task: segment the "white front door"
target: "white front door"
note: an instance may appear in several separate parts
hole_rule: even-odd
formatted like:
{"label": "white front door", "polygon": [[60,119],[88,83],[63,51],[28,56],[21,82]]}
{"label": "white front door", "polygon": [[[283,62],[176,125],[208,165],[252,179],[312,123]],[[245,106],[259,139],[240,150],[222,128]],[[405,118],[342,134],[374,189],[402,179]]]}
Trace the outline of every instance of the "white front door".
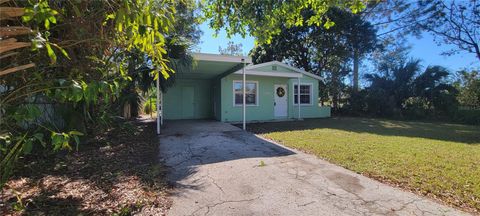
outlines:
{"label": "white front door", "polygon": [[285,85],[274,85],[274,114],[275,118],[283,118],[287,117],[287,112],[288,106],[287,101],[288,103],[287,96],[287,86]]}

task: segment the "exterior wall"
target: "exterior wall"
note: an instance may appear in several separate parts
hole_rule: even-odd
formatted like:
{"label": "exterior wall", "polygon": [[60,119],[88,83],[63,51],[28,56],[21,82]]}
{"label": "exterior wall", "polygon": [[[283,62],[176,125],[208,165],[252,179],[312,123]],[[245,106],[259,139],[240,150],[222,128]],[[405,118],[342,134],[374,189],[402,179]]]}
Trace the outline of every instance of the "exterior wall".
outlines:
{"label": "exterior wall", "polygon": [[287,68],[277,65],[276,66],[276,71],[272,70],[272,65],[268,65],[270,66],[265,66],[254,69],[257,71],[272,72],[296,72],[292,70],[288,68]]}
{"label": "exterior wall", "polygon": [[[274,96],[275,92],[274,87],[275,84],[282,84],[287,85],[288,119],[294,119],[298,117],[298,105],[294,105],[293,96],[293,85],[297,83],[297,79],[274,77],[247,75],[247,81],[258,81],[258,106],[246,106],[246,113],[247,121],[267,121],[276,120],[274,113]],[[222,89],[221,96],[221,115],[220,120],[226,122],[237,122],[242,121],[242,106],[234,106],[233,81],[236,80],[242,80],[242,76],[237,74],[232,74],[225,77],[221,80],[221,85]],[[300,79],[302,84],[308,83],[312,85],[312,105],[301,105],[301,118],[311,118],[330,117],[330,107],[320,107],[318,103],[318,80],[305,76]],[[276,71],[288,72],[292,72],[288,69],[278,66]],[[267,71],[271,72],[271,66],[267,68],[260,67],[258,71]]]}
{"label": "exterior wall", "polygon": [[[175,85],[169,89],[164,96],[164,118],[169,120],[180,119],[215,119],[225,122],[238,122],[242,121],[242,106],[234,106],[233,80],[242,81],[242,75],[236,74],[231,74],[221,79],[185,79],[177,78]],[[274,87],[277,84],[282,84],[287,86],[287,119],[294,119],[298,118],[298,105],[294,105],[294,86],[297,82],[297,78],[274,77],[268,76],[247,75],[247,81],[256,81],[258,84],[258,97],[257,105],[251,106],[247,106],[247,121],[269,121],[276,120],[274,113],[275,90]],[[313,78],[304,75],[300,80],[302,84],[312,84],[312,104],[306,105],[301,105],[301,118],[317,118],[330,116],[330,107],[320,107],[318,103],[318,87],[319,81]],[[295,72],[290,69],[277,65],[277,70],[273,71],[271,65],[254,69],[257,71],[274,72]],[[193,113],[191,116],[184,113]]]}
{"label": "exterior wall", "polygon": [[213,94],[214,111],[213,109],[214,117],[215,119],[220,121],[221,119],[221,107],[222,109],[221,102],[221,94],[222,96],[221,89],[221,80],[217,79],[213,81],[213,90],[214,96]]}
{"label": "exterior wall", "polygon": [[[300,84],[312,84],[312,92],[313,90],[311,101],[312,103],[308,105],[304,104],[300,105],[301,109],[300,110],[300,114],[301,118],[313,118],[330,117],[331,112],[331,108],[327,106],[320,106],[318,100],[319,92],[319,81],[311,77],[303,76],[300,80]],[[288,102],[289,106],[288,108],[289,118],[298,118],[298,104],[294,104],[294,85],[298,83],[297,79],[290,79],[288,82],[288,90],[289,88],[288,96],[289,94]]]}
{"label": "exterior wall", "polygon": [[[184,112],[185,114],[185,109],[191,109],[193,105],[193,119],[209,119],[213,118],[213,96],[214,94],[212,86],[212,81],[208,80],[200,79],[176,79],[174,86],[168,89],[164,96],[164,118],[168,120],[179,119],[185,119]],[[192,87],[194,91],[193,92],[193,102],[188,102],[182,99],[182,91],[183,87]]]}
{"label": "exterior wall", "polygon": [[[274,84],[287,84],[288,78],[265,77],[261,76],[247,76],[247,81],[258,81],[258,98],[257,105],[253,106],[247,106],[246,111],[247,121],[266,121],[274,119]],[[221,79],[221,84],[222,90],[221,103],[222,107],[221,111],[221,121],[230,122],[242,121],[242,106],[234,106],[233,81],[236,80],[242,80],[242,75],[231,74]]]}

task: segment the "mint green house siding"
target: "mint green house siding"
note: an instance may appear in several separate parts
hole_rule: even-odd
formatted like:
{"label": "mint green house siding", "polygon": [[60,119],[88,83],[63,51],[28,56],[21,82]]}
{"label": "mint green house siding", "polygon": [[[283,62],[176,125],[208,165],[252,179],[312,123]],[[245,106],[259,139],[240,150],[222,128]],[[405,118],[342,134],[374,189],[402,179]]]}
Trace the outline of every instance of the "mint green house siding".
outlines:
{"label": "mint green house siding", "polygon": [[[258,81],[258,97],[257,105],[248,105],[246,108],[246,121],[259,121],[274,120],[274,84],[280,84],[285,83],[289,80],[287,78],[252,76],[247,76],[247,81]],[[223,88],[221,99],[221,121],[228,122],[233,122],[242,121],[242,106],[234,106],[233,80],[242,81],[242,75],[233,74],[226,77],[221,80],[222,90]]]}
{"label": "mint green house siding", "polygon": [[164,107],[163,105],[165,119],[210,119],[214,117],[213,108],[213,102],[214,102],[212,81],[203,79],[177,79],[174,86],[167,91],[164,95]]}
{"label": "mint green house siding", "polygon": [[[163,119],[214,119],[225,122],[241,122],[243,118],[243,105],[235,104],[234,81],[242,81],[242,64],[225,60],[215,62],[217,57],[208,55],[206,61],[200,61],[194,70],[179,71],[174,86],[164,93],[162,104]],[[294,119],[330,117],[330,107],[323,107],[319,105],[318,98],[319,93],[318,86],[321,78],[307,73],[279,62],[271,62],[257,65],[250,65],[245,68],[247,82],[256,82],[256,104],[246,105],[246,121],[253,122]],[[300,117],[299,108],[294,99],[295,97],[294,86],[298,84],[298,79],[302,85],[308,85],[310,90],[308,104],[300,105]],[[284,88],[285,93],[284,97],[278,97],[276,85]],[[307,95],[302,94],[304,100]],[[232,58],[230,57],[218,57],[222,58]]]}
{"label": "mint green house siding", "polygon": [[[247,76],[247,81],[258,81],[258,105],[254,106],[246,106],[246,121],[268,121],[285,119],[286,118],[275,118],[274,113],[274,104],[275,84],[283,84],[287,86],[288,115],[286,119],[292,119],[298,118],[298,105],[294,104],[294,92],[293,90],[294,86],[297,82],[297,78],[268,77],[266,76]],[[242,106],[234,106],[233,82],[236,80],[242,81],[242,75],[231,74],[221,80],[222,89],[228,89],[221,92],[221,116],[220,120],[226,122],[237,122],[242,121]],[[313,118],[330,117],[330,107],[322,107],[318,105],[318,80],[305,76],[300,79],[301,84],[312,84],[312,89],[311,100],[312,104],[308,105],[301,105],[301,109],[300,112],[301,118]]]}

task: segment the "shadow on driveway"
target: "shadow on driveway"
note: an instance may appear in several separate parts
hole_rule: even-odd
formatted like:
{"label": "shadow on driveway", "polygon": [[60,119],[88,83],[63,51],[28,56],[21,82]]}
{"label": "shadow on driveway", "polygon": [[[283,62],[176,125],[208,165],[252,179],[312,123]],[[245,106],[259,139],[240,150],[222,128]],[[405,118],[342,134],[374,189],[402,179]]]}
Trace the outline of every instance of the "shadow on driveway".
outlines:
{"label": "shadow on driveway", "polygon": [[[175,185],[172,195],[173,204],[168,215],[398,215],[407,215],[431,213],[433,215],[462,215],[462,213],[428,200],[383,184],[322,160],[314,156],[293,150],[260,138],[255,135],[228,124],[214,121],[172,121],[166,123],[160,139],[160,157],[169,168],[168,180]],[[291,121],[281,124],[290,125]]]}
{"label": "shadow on driveway", "polygon": [[[166,122],[160,138],[160,155],[166,166],[170,167],[173,171],[168,178],[171,183],[178,187],[198,189],[198,185],[181,185],[180,181],[196,173],[196,167],[203,165],[223,162],[249,158],[257,158],[280,157],[295,154],[294,152],[244,131],[230,124],[215,121],[203,120],[178,120]],[[262,160],[257,164],[262,167]]]}

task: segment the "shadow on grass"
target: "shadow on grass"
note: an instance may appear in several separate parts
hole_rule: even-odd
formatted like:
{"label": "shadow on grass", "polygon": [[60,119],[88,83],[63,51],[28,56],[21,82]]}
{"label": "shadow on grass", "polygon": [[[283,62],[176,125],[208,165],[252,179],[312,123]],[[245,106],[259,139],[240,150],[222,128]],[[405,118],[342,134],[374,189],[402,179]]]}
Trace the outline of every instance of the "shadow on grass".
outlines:
{"label": "shadow on grass", "polygon": [[480,144],[480,127],[476,126],[453,124],[430,122],[401,121],[381,119],[341,117],[343,118],[334,117],[336,118],[318,119],[307,119],[303,121],[283,122],[261,123],[256,123],[248,124],[247,129],[255,133],[265,133],[304,130],[323,129],[332,129],[360,133],[368,133],[386,136],[399,136],[417,138],[421,138],[457,142],[468,144]]}

